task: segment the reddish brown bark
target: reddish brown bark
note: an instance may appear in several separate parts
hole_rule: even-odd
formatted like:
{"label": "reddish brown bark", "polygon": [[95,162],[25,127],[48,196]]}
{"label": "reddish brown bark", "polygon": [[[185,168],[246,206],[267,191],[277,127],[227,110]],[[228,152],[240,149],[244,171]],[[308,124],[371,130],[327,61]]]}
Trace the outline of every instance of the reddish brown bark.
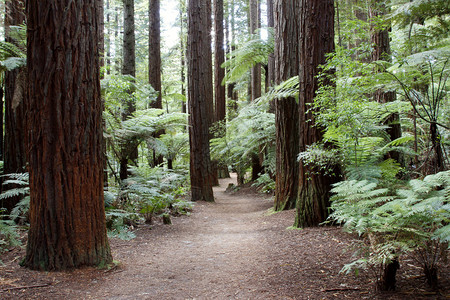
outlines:
{"label": "reddish brown bark", "polygon": [[[261,96],[261,65],[257,63],[251,70],[251,101],[253,101]],[[260,28],[260,24],[259,20],[260,18],[259,14],[260,10],[259,9],[259,4],[260,6],[259,0],[250,0],[250,34],[256,34],[256,30]]]}
{"label": "reddish brown bark", "polygon": [[[134,0],[123,0],[124,6],[124,21],[123,44],[123,56],[122,75],[130,75],[135,77],[136,73],[135,50],[135,33]],[[128,178],[128,164],[137,160],[138,154],[138,148],[133,142],[125,142],[121,147],[120,169],[119,173],[121,181]],[[136,111],[135,102],[132,95],[133,89],[128,90],[130,97],[123,104],[124,106],[122,116],[122,120],[126,120]]]}
{"label": "reddish brown bark", "polygon": [[30,0],[27,5],[28,30],[27,67],[29,78],[27,112],[27,144],[30,178],[30,227],[26,255],[24,265],[32,269],[45,270],[60,270],[85,266],[95,266],[108,264],[112,260],[106,232],[103,191],[102,142],[102,104],[100,98],[99,62],[98,51],[98,13],[95,2],[86,0],[70,1]]}
{"label": "reddish brown bark", "polygon": [[209,144],[209,128],[212,123],[213,111],[212,56],[210,31],[211,27],[211,1],[204,1],[188,0],[188,35],[187,50],[188,72],[188,101],[190,148],[190,165],[191,193],[193,201],[214,201],[212,187],[214,178],[211,166]]}
{"label": "reddish brown bark", "polygon": [[[5,126],[4,149],[3,155],[4,163],[3,174],[18,173],[26,172],[26,155],[24,145],[25,133],[25,99],[26,93],[25,88],[26,76],[26,72],[25,68],[5,72]],[[6,1],[6,15],[5,19],[6,37],[6,41],[17,44],[18,43],[9,36],[9,26],[23,25],[25,21],[25,8],[24,1],[18,0]],[[21,200],[20,196],[3,199],[0,207],[6,208],[9,212]],[[6,187],[0,187],[0,189],[5,189],[12,188],[15,186],[10,185]]]}
{"label": "reddish brown bark", "polygon": [[[160,21],[160,0],[150,0],[149,3],[149,83],[158,93],[157,100],[150,104],[152,108],[162,109],[161,80],[161,59],[160,42],[161,38]],[[157,166],[163,163],[163,157],[153,152],[153,165]],[[154,137],[157,138],[163,134],[164,134],[164,131],[160,131],[156,133],[155,132]]]}
{"label": "reddish brown bark", "polygon": [[[283,99],[276,99],[275,104],[276,142],[276,182],[274,208],[277,211],[294,208],[296,203],[298,187],[298,166],[297,157],[299,150],[298,105],[294,97]],[[275,0],[275,54],[275,68],[277,71],[275,75],[275,82],[278,84],[294,76],[298,75],[299,69],[299,49],[298,45],[299,29],[299,8],[296,0]]]}
{"label": "reddish brown bark", "polygon": [[225,75],[225,70],[221,67],[225,60],[224,45],[224,7],[223,0],[214,0],[214,19],[215,21],[214,26],[215,34],[214,53],[215,57],[214,70],[215,103],[215,122],[224,121],[226,114],[226,103],[225,86],[221,84]]}
{"label": "reddish brown bark", "polygon": [[[318,67],[326,62],[326,54],[334,51],[334,6],[332,0],[300,0],[300,31],[299,35],[300,59],[299,82],[300,89],[299,94],[299,131],[300,139],[299,152],[307,151],[306,147],[322,140],[322,129],[315,125],[315,119],[313,114],[310,110],[310,105],[313,101],[318,87],[317,75],[319,71]],[[299,189],[295,227],[315,226],[326,220],[328,214],[330,185],[338,179],[324,175],[322,171],[300,162],[299,167]]]}

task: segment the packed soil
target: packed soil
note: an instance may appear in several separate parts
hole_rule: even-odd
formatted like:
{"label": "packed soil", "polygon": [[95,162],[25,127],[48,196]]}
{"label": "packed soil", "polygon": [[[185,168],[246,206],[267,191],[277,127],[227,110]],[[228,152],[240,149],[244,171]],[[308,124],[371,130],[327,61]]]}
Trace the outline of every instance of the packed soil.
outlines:
{"label": "packed soil", "polygon": [[21,248],[14,249],[2,257],[4,265],[0,267],[0,299],[248,299],[450,299],[449,267],[445,266],[441,269],[440,278],[441,286],[439,291],[430,291],[419,268],[410,260],[402,260],[398,275],[397,292],[381,293],[375,291],[372,273],[363,270],[357,276],[340,274],[341,267],[352,261],[353,248],[356,237],[343,233],[339,227],[323,227],[298,230],[288,228],[294,223],[295,211],[288,211],[272,214],[269,209],[272,205],[271,197],[259,194],[251,186],[233,192],[225,191],[230,182],[235,183],[235,178],[221,180],[221,186],[214,188],[216,203],[196,203],[191,215],[172,218],[172,225],[155,224],[138,226],[135,230],[136,238],[128,241],[114,239],[110,241],[114,259],[120,263],[108,270],[88,268],[67,272],[36,272],[19,267],[18,263],[25,253]]}

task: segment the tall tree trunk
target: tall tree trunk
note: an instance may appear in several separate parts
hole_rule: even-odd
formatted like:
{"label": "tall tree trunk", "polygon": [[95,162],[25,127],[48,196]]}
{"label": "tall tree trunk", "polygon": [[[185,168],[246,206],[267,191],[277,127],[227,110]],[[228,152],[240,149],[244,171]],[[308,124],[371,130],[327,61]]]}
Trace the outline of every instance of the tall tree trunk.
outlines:
{"label": "tall tree trunk", "polygon": [[[318,67],[326,62],[326,54],[334,51],[334,8],[332,0],[300,0],[300,28],[299,41],[300,61],[299,84],[300,88],[299,95],[299,127],[300,145],[299,152],[307,151],[307,147],[322,140],[322,128],[316,127],[314,115],[310,110],[310,105],[313,101],[318,87],[318,80],[317,75],[319,71]],[[299,190],[296,208],[297,212],[295,227],[316,226],[327,219],[331,184],[335,182],[337,178],[327,176],[320,170],[300,162],[299,167]]]}
{"label": "tall tree trunk", "polygon": [[[298,166],[297,157],[299,150],[299,136],[298,117],[299,107],[295,98],[290,97],[286,99],[278,99],[275,101],[276,135],[276,183],[274,209],[277,211],[294,208],[296,203],[298,188]],[[277,70],[275,77],[276,85],[294,76],[298,76],[299,72],[299,49],[298,45],[299,39],[299,9],[297,0],[275,0],[275,70]]]}
{"label": "tall tree trunk", "polygon": [[[5,129],[4,152],[4,174],[17,173],[21,173],[26,171],[26,156],[24,144],[25,134],[25,108],[26,86],[26,72],[25,68],[5,72]],[[6,36],[6,41],[17,44],[9,35],[9,26],[22,25],[25,20],[25,8],[24,1],[18,0],[11,0],[6,3],[6,16],[5,20]],[[6,208],[9,213],[21,199],[21,195],[1,200],[1,207]],[[14,188],[13,184],[1,188],[5,189]]]}
{"label": "tall tree trunk", "polygon": [[[135,29],[134,6],[134,0],[123,0],[124,6],[124,23],[123,46],[123,56],[122,75],[130,75],[135,77],[136,73],[135,50]],[[129,161],[136,161],[138,154],[138,147],[133,143],[126,142],[121,145],[120,171],[120,179],[124,180],[128,178],[128,165]],[[132,95],[134,90],[130,89],[129,91],[130,97],[125,101],[122,116],[122,120],[126,120],[128,118],[136,111],[135,102]]]}
{"label": "tall tree trunk", "polygon": [[215,122],[225,121],[226,111],[226,103],[225,86],[221,84],[225,75],[225,70],[221,67],[225,60],[224,55],[224,11],[223,0],[214,0],[214,16],[215,24],[214,28],[215,34],[214,53],[215,61],[214,68],[215,104]]}
{"label": "tall tree trunk", "polygon": [[[371,61],[377,61],[382,60],[390,62],[391,60],[391,54],[389,33],[390,29],[386,28],[380,29],[377,23],[378,18],[387,14],[387,9],[385,3],[373,0],[369,1],[369,13],[371,32],[371,42],[373,46]],[[401,130],[399,114],[397,113],[393,113],[385,120],[384,124],[389,126],[387,132],[390,137],[391,141],[401,137]],[[389,91],[379,90],[374,93],[374,100],[380,103],[386,103],[396,101],[396,95],[395,91]],[[390,157],[401,163],[401,156],[399,151],[392,151],[388,153]]]}
{"label": "tall tree trunk", "polygon": [[[181,94],[186,97],[186,89],[185,85],[186,79],[185,73],[186,65],[186,58],[185,35],[185,30],[184,32],[186,20],[185,13],[186,13],[185,6],[185,0],[181,0],[179,12],[180,12],[180,49],[181,65],[180,70],[181,90]],[[182,110],[181,108],[182,113],[187,113],[187,104],[183,100],[181,104],[182,106]]]}
{"label": "tall tree trunk", "polygon": [[[149,83],[158,93],[156,101],[151,104],[152,108],[162,109],[161,68],[161,59],[160,42],[161,38],[160,21],[160,0],[150,0],[149,3]],[[153,150],[153,162],[154,166],[162,165],[163,161],[163,156],[158,154]],[[164,134],[164,129],[154,134],[154,137],[157,138]]]}
{"label": "tall tree trunk", "polygon": [[[225,61],[224,40],[224,5],[223,0],[214,0],[214,30],[215,34],[214,49],[214,67],[215,111],[215,117],[214,122],[221,122],[220,126],[224,128],[226,119],[226,89],[222,82],[225,76],[225,71],[222,65]],[[217,180],[215,184],[219,185],[218,180],[220,178],[229,178],[228,166],[219,164],[219,162],[216,162],[217,166]],[[223,130],[219,130],[220,133]]]}
{"label": "tall tree trunk", "polygon": [[[237,102],[238,100],[238,95],[237,91],[235,91],[236,84],[231,82],[228,86],[227,91],[227,96],[229,100],[229,111],[228,116],[229,120],[237,114],[238,106]],[[228,48],[229,53],[235,50],[236,32],[235,9],[235,0],[231,0],[230,11],[230,22],[231,40],[227,48]]]}
{"label": "tall tree trunk", "polygon": [[[32,269],[43,270],[61,270],[86,266],[104,266],[112,261],[106,230],[103,189],[102,146],[102,106],[100,95],[98,44],[98,13],[95,1],[81,0],[70,2],[69,6],[66,1],[28,0],[27,5],[28,35],[27,58],[28,80],[27,123],[27,143],[30,179],[30,229],[24,265]],[[60,34],[61,27],[65,29],[64,34]]]}
{"label": "tall tree trunk", "polygon": [[[253,101],[261,96],[261,65],[257,63],[251,70],[251,101]],[[256,30],[260,28],[259,24],[260,24],[259,20],[260,18],[259,14],[260,10],[259,9],[259,4],[260,6],[259,0],[250,0],[250,34],[256,34]]]}
{"label": "tall tree trunk", "polygon": [[[249,14],[250,28],[250,33],[253,35],[257,34],[257,30],[261,27],[260,18],[260,0],[250,0]],[[262,78],[261,69],[261,64],[256,64],[251,70],[251,76],[250,80],[251,84],[251,101],[255,100],[261,96],[261,82]],[[257,153],[252,156],[252,181],[257,180],[261,171],[263,171],[262,163],[263,161],[263,153]]]}
{"label": "tall tree trunk", "polygon": [[213,175],[210,158],[209,139],[209,128],[212,122],[213,110],[212,58],[210,28],[211,30],[211,1],[206,1],[188,0],[188,38],[187,49],[188,71],[188,95],[190,150],[190,172],[192,201],[214,201],[212,188],[213,182]]}
{"label": "tall tree trunk", "polygon": [[106,16],[107,32],[106,36],[107,40],[106,47],[106,74],[110,75],[111,71],[111,58],[110,60],[111,54],[111,36],[112,34],[110,28],[111,28],[110,21],[111,19],[110,14],[111,16],[110,9],[110,0],[106,0],[106,12],[107,10]]}
{"label": "tall tree trunk", "polygon": [[[267,71],[266,76],[267,77],[266,82],[267,82],[266,87],[266,91],[270,87],[275,83],[275,55],[274,53],[270,53],[268,59]],[[274,29],[275,25],[274,12],[274,0],[267,0],[267,20],[268,26],[270,29]],[[275,110],[274,102],[273,104],[272,102],[270,111],[272,112],[276,111]]]}

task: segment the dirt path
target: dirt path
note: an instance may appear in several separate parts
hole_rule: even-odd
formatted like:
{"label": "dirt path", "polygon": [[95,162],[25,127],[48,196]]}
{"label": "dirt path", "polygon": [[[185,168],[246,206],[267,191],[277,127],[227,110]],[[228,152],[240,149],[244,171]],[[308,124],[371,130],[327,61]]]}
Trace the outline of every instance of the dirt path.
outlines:
{"label": "dirt path", "polygon": [[[10,261],[0,269],[0,299],[7,299],[346,299],[373,299],[379,297],[373,291],[368,277],[364,274],[356,279],[338,274],[343,264],[350,261],[350,254],[342,252],[350,243],[350,238],[336,228],[316,228],[299,231],[285,229],[293,223],[294,211],[268,215],[267,210],[273,205],[270,198],[249,192],[225,193],[225,189],[233,179],[221,180],[221,186],[214,189],[216,203],[196,203],[192,216],[173,218],[173,225],[141,226],[136,231],[137,237],[131,241],[111,240],[114,259],[121,263],[118,267],[108,271],[89,269],[79,270],[67,273],[43,273],[26,270],[17,266],[17,262],[23,254],[23,250],[9,255]],[[395,299],[402,299],[402,295],[390,295]]]}

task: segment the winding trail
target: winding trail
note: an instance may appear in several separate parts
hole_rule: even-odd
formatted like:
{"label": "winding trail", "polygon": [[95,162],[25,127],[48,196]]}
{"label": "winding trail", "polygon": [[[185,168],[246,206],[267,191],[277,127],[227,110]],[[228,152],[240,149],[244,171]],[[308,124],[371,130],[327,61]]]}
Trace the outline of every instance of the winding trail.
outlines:
{"label": "winding trail", "polygon": [[[261,290],[260,274],[263,275],[266,268],[264,263],[267,259],[266,236],[261,225],[264,214],[272,204],[270,199],[255,195],[239,197],[224,192],[230,182],[236,182],[234,178],[221,180],[221,185],[214,188],[215,203],[197,203],[195,209],[196,213],[187,218],[173,218],[174,223],[168,232],[139,235],[133,243],[143,244],[138,240],[144,238],[152,238],[137,249],[131,246],[128,251],[122,251],[113,256],[123,264],[123,271],[113,275],[115,280],[107,280],[93,293],[89,295],[94,298],[121,299],[204,299],[255,298],[256,294],[264,298],[270,297],[270,287]],[[116,285],[127,281],[126,285]]]}

